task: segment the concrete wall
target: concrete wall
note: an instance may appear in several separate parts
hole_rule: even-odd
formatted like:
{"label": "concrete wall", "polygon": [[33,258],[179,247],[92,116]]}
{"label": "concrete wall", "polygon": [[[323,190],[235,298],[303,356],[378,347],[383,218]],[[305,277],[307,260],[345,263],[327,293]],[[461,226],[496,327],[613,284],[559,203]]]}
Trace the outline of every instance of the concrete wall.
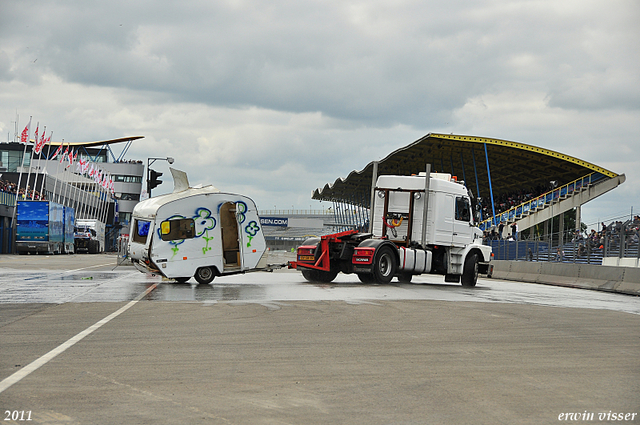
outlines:
{"label": "concrete wall", "polygon": [[618,267],[616,266],[629,267],[640,267],[640,258],[633,258],[625,257],[621,258],[615,257],[603,257],[603,265],[608,266],[613,266]]}
{"label": "concrete wall", "polygon": [[496,260],[491,263],[495,266],[492,277],[502,279],[518,281],[580,288],[622,293],[636,295],[640,295],[640,268],[619,267],[551,262],[505,261]]}

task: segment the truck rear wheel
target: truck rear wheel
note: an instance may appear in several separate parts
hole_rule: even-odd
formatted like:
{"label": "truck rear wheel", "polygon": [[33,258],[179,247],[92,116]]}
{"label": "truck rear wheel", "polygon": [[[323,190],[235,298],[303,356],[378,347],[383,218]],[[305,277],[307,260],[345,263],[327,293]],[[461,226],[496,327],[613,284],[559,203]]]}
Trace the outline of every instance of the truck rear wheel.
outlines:
{"label": "truck rear wheel", "polygon": [[375,282],[375,278],[373,274],[365,273],[358,273],[358,277],[362,283],[368,284],[373,283]]}
{"label": "truck rear wheel", "polygon": [[398,281],[402,283],[410,283],[412,279],[412,273],[402,273],[398,275]]}
{"label": "truck rear wheel", "polygon": [[328,283],[333,281],[336,277],[338,273],[337,271],[333,271],[311,270],[302,270],[301,272],[303,276],[307,281],[311,282]]}
{"label": "truck rear wheel", "polygon": [[207,284],[211,283],[214,279],[215,275],[213,269],[210,267],[202,267],[198,268],[194,276],[194,277],[198,283],[203,284]]}
{"label": "truck rear wheel", "polygon": [[475,253],[468,256],[465,261],[463,272],[461,280],[462,282],[462,286],[468,287],[472,287],[476,286],[478,275],[478,257]]}
{"label": "truck rear wheel", "polygon": [[390,282],[396,273],[397,263],[395,254],[389,246],[383,246],[378,251],[374,263],[374,272],[375,280],[379,283],[386,284]]}

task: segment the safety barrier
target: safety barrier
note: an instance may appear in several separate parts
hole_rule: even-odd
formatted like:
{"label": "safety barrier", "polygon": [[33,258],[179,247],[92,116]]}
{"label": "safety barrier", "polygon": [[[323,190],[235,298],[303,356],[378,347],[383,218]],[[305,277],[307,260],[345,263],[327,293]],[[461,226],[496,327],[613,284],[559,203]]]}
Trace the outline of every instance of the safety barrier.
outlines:
{"label": "safety barrier", "polygon": [[596,265],[547,262],[512,261],[497,260],[492,262],[493,266],[492,278],[534,283],[580,288],[636,295],[640,295],[640,268],[615,267]]}

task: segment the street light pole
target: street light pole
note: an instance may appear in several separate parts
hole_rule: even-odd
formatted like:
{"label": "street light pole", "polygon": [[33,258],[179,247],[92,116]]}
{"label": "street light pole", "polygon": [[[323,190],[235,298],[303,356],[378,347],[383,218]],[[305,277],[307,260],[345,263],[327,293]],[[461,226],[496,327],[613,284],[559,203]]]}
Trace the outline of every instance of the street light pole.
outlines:
{"label": "street light pole", "polygon": [[147,169],[146,176],[147,174],[146,181],[148,197],[151,198],[150,176],[150,165],[151,165],[157,160],[162,160],[166,161],[170,164],[174,164],[174,158],[170,157],[161,158],[157,158],[153,157],[155,158],[148,158],[147,161]]}

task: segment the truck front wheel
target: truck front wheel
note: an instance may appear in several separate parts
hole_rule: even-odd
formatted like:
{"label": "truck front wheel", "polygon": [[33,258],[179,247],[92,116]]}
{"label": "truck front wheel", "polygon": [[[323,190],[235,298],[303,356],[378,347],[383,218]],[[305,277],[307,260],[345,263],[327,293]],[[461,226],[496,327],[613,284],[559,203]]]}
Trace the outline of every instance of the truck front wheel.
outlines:
{"label": "truck front wheel", "polygon": [[194,277],[198,283],[203,284],[208,284],[212,282],[215,276],[213,269],[210,267],[200,267],[202,268],[198,268],[194,276]]}
{"label": "truck front wheel", "polygon": [[375,259],[374,268],[374,275],[377,282],[383,284],[389,283],[395,275],[397,267],[397,263],[395,254],[389,246],[384,246],[379,249]]}
{"label": "truck front wheel", "polygon": [[463,272],[461,280],[462,282],[462,286],[468,287],[472,287],[476,286],[477,281],[478,277],[478,257],[475,253],[468,256],[465,261]]}

